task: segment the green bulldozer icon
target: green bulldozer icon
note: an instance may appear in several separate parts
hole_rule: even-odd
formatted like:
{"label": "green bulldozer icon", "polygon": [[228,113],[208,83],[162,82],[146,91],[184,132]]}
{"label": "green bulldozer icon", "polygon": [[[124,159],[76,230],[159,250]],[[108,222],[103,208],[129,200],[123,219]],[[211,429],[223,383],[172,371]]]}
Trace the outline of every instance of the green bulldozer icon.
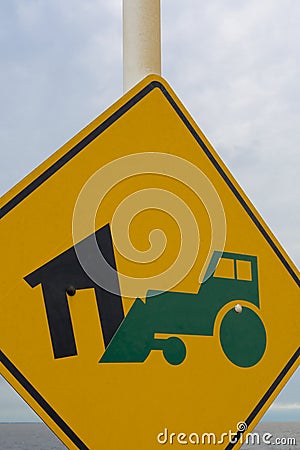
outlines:
{"label": "green bulldozer icon", "polygon": [[[244,306],[233,307],[225,313],[220,326],[220,343],[225,354],[232,363],[240,367],[251,367],[258,363],[264,354],[266,346],[266,332],[262,321],[252,306],[259,308],[259,293],[257,260],[256,256],[252,256],[226,252],[215,251],[210,262],[203,282],[197,294],[175,292],[147,291],[145,304],[141,299],[137,298],[111,340],[99,362],[102,363],[140,363],[145,361],[152,350],[162,350],[164,357],[168,363],[175,365],[181,364],[186,356],[186,347],[182,340],[183,335],[206,336],[213,336],[216,318],[218,314],[225,305],[233,301],[242,301]],[[156,338],[154,334],[181,335],[168,337],[166,339]],[[226,269],[225,274],[219,272],[223,265]]]}

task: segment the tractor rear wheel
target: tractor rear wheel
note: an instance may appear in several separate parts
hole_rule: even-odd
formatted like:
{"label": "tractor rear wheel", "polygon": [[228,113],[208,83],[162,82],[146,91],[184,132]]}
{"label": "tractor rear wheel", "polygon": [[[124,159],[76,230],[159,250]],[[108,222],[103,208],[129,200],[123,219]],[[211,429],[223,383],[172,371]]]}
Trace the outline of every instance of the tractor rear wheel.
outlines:
{"label": "tractor rear wheel", "polygon": [[223,351],[229,360],[236,365],[242,367],[251,367],[258,363],[264,354],[266,346],[266,334],[264,324],[258,315],[250,308],[243,306],[242,312],[238,314],[234,309],[229,310],[225,315],[222,321],[220,329],[220,340]]}

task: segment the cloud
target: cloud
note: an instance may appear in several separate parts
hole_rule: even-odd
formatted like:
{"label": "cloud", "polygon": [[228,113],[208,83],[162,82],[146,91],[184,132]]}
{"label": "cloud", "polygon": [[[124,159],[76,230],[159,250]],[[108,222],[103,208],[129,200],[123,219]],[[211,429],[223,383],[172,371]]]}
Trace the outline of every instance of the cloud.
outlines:
{"label": "cloud", "polygon": [[297,170],[299,166],[300,118],[300,98],[299,81],[300,76],[299,53],[300,31],[297,22],[300,12],[300,3],[290,0],[286,2],[270,0],[252,0],[245,2],[234,0],[227,2],[219,1],[200,3],[196,0],[190,0],[184,3],[177,0],[165,0],[162,5],[163,9],[164,65],[165,74],[209,139],[270,226],[296,262],[300,262],[300,246],[298,236],[300,221],[299,209],[294,206],[298,204],[299,180]]}
{"label": "cloud", "polygon": [[272,405],[270,409],[273,410],[300,410],[300,403],[297,403],[285,404],[276,403]]}
{"label": "cloud", "polygon": [[0,375],[0,422],[33,422],[40,421],[40,419],[29,407],[26,403],[11,387]]}
{"label": "cloud", "polygon": [[[0,84],[5,87],[0,93],[1,122],[0,126],[1,148],[1,170],[0,190],[2,194],[87,124],[113,102],[122,92],[121,45],[121,8],[118,1],[102,2],[88,0],[84,2],[67,0],[63,2],[54,0],[45,2],[35,1],[2,3],[0,7],[1,33]],[[23,163],[15,164],[21,154]]]}

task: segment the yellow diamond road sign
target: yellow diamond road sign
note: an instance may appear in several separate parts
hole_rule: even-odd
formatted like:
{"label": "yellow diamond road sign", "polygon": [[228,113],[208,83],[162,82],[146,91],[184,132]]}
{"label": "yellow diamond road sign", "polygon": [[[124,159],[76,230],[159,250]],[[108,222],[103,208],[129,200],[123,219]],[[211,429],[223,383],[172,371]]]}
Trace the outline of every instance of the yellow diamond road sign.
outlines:
{"label": "yellow diamond road sign", "polygon": [[179,448],[183,445],[219,446],[228,449],[239,446],[242,439],[257,423],[299,364],[300,324],[299,278],[297,270],[230,173],[163,78],[149,76],[65,145],[3,197],[1,207],[1,256],[3,265],[1,283],[0,345],[1,373],[15,389],[70,449],[159,449],[163,445]]}

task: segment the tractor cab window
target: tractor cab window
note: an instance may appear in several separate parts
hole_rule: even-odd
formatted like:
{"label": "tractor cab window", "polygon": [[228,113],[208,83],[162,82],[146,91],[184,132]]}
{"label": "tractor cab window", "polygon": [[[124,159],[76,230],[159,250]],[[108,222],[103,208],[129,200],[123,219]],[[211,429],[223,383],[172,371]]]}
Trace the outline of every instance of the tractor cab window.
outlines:
{"label": "tractor cab window", "polygon": [[220,258],[214,274],[215,277],[225,278],[234,279],[235,277],[234,264],[234,260],[232,259],[224,258]]}
{"label": "tractor cab window", "polygon": [[214,277],[230,279],[234,279],[246,281],[252,281],[252,275],[251,262],[249,261],[233,259],[225,258],[220,258],[214,274]]}
{"label": "tractor cab window", "polygon": [[251,263],[250,261],[238,260],[236,261],[237,267],[237,279],[241,280],[250,281],[252,280],[252,276]]}

